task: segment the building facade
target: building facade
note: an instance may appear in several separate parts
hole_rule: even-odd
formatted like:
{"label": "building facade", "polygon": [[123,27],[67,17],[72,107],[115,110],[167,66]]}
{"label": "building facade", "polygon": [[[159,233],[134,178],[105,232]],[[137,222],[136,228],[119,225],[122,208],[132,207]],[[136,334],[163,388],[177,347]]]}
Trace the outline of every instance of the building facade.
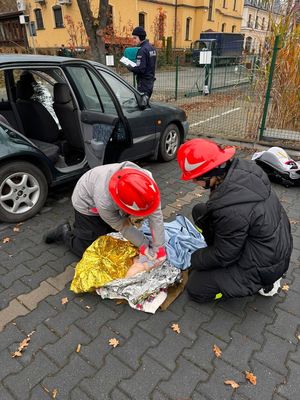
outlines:
{"label": "building facade", "polygon": [[271,30],[272,28],[272,24],[279,20],[281,11],[279,2],[273,4],[271,9],[268,3],[262,0],[245,0],[244,4],[242,24],[241,28],[241,32],[245,34],[244,43],[244,48],[246,52],[260,54],[262,50],[265,45],[266,38]]}
{"label": "building facade", "polygon": [[[164,37],[172,37],[172,46],[178,48],[188,48],[194,40],[198,39],[201,32],[206,30],[230,32],[240,32],[241,28],[243,7],[243,0],[120,0],[110,0],[110,7],[109,11],[115,34],[119,36],[131,35],[132,26],[142,25],[148,33],[148,38],[159,46]],[[82,31],[82,21],[80,12],[78,7],[77,0],[17,0],[19,7],[30,19],[36,29],[36,36],[28,39],[30,45],[34,44],[38,48],[59,48],[63,43],[66,47],[70,42],[70,35],[76,36],[76,40],[84,45],[86,37]],[[90,0],[94,15],[96,15],[100,0]]]}

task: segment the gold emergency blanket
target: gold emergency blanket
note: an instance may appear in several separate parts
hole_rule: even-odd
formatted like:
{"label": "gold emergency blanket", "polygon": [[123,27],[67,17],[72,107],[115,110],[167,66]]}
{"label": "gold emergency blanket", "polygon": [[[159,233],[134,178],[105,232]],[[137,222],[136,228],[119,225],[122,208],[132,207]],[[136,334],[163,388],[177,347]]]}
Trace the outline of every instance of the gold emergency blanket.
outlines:
{"label": "gold emergency blanket", "polygon": [[133,260],[139,253],[137,248],[127,241],[117,239],[110,236],[100,236],[97,240],[92,243],[84,253],[82,258],[76,266],[75,275],[71,284],[71,290],[76,293],[88,292],[92,292],[110,282],[116,279],[124,278],[128,270],[133,263]]}

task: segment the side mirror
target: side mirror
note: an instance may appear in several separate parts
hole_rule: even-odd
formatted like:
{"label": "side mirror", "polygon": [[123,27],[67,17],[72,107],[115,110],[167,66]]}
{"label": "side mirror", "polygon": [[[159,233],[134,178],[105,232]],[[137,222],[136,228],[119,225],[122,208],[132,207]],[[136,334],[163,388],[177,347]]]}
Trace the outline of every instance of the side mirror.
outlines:
{"label": "side mirror", "polygon": [[141,109],[144,109],[148,107],[149,105],[149,97],[147,95],[143,94],[139,97],[139,99],[138,104]]}

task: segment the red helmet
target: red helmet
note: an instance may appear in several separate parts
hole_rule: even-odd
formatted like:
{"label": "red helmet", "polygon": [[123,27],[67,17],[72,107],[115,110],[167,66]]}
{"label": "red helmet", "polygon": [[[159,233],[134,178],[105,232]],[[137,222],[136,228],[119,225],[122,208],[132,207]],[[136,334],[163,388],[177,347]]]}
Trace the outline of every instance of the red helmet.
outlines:
{"label": "red helmet", "polygon": [[109,184],[109,191],[116,204],[123,210],[129,214],[137,216],[146,216],[152,213],[158,208],[160,201],[160,193],[157,185],[151,177],[142,171],[132,168],[124,168],[114,173],[111,178]]}
{"label": "red helmet", "polygon": [[198,139],[193,139],[181,145],[178,151],[177,158],[178,163],[183,173],[182,174],[181,179],[186,180],[190,180],[200,176],[217,167],[226,161],[232,158],[235,153],[235,148],[231,146],[221,147],[217,144],[209,140],[200,138]]}

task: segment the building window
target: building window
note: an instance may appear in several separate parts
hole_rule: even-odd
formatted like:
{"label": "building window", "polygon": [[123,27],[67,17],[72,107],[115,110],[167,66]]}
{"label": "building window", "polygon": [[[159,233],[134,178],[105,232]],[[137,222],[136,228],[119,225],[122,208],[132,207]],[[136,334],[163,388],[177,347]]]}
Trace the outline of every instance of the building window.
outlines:
{"label": "building window", "polygon": [[258,29],[259,22],[258,24],[259,20],[258,22],[259,18],[260,17],[256,16],[255,23],[255,29]]}
{"label": "building window", "polygon": [[248,37],[246,38],[245,47],[245,51],[248,53],[250,53],[252,45],[252,37]]}
{"label": "building window", "polygon": [[236,0],[234,0],[233,9],[234,11],[238,10],[236,8]]}
{"label": "building window", "polygon": [[225,32],[226,27],[226,23],[223,23],[221,28],[221,32]]}
{"label": "building window", "polygon": [[209,4],[208,15],[208,21],[212,21],[213,7],[213,0],[209,0]]}
{"label": "building window", "polygon": [[249,14],[248,19],[247,27],[251,28],[252,26],[252,16],[253,15]]}
{"label": "building window", "polygon": [[265,19],[263,16],[262,20],[261,29],[264,30],[265,28]]}
{"label": "building window", "polygon": [[44,26],[42,13],[41,9],[35,9],[34,12],[36,21],[37,29],[44,29]]}
{"label": "building window", "polygon": [[53,9],[55,25],[56,28],[63,28],[64,26],[63,19],[62,10],[60,6],[54,6]]}
{"label": "building window", "polygon": [[191,23],[191,19],[189,16],[186,20],[186,24],[185,39],[186,41],[190,40],[190,31]]}
{"label": "building window", "polygon": [[236,26],[234,24],[232,27],[232,33],[236,32]]}
{"label": "building window", "polygon": [[138,17],[139,23],[138,25],[143,28],[145,29],[145,13],[139,13]]}
{"label": "building window", "polygon": [[223,8],[226,8],[226,0],[223,0]]}

